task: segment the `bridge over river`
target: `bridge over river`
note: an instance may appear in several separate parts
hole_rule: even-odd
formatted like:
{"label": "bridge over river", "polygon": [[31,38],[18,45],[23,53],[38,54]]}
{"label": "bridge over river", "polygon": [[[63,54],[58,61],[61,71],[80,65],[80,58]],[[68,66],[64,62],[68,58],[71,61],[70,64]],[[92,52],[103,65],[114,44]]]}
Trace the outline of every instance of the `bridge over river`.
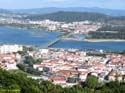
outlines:
{"label": "bridge over river", "polygon": [[53,45],[58,42],[64,38],[65,38],[71,35],[71,33],[67,32],[68,33],[64,33],[57,38],[53,40],[50,42],[49,42],[41,47],[39,48],[47,48]]}

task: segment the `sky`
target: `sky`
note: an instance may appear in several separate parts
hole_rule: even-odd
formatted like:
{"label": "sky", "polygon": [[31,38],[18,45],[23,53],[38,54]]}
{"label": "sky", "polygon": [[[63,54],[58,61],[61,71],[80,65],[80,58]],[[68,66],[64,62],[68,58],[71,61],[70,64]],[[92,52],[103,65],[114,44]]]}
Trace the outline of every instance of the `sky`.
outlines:
{"label": "sky", "polygon": [[125,10],[125,0],[0,0],[0,8],[7,9],[24,9],[37,8],[52,7],[98,7],[102,8],[115,9],[120,9]]}

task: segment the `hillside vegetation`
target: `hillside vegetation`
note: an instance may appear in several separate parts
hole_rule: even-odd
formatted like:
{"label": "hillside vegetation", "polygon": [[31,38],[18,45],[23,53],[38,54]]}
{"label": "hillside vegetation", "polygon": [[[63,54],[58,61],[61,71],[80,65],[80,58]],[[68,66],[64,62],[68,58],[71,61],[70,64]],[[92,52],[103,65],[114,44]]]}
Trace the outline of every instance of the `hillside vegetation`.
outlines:
{"label": "hillside vegetation", "polygon": [[108,83],[103,84],[99,83],[98,82],[98,78],[97,78],[94,76],[88,76],[88,77],[85,83],[81,83],[81,85],[76,85],[70,88],[69,87],[65,88],[61,88],[63,87],[57,85],[53,85],[52,83],[48,81],[38,80],[34,80],[30,78],[27,78],[25,74],[20,73],[8,72],[4,70],[1,70],[0,68],[0,93],[125,93],[125,83],[123,82],[119,83],[121,82],[116,81],[114,82],[112,81]]}
{"label": "hillside vegetation", "polygon": [[42,15],[40,14],[28,15],[30,16],[25,17],[25,19],[38,20],[49,19],[54,21],[69,22],[80,21],[84,21],[86,20],[98,22],[98,21],[101,22],[107,23],[120,24],[118,23],[122,24],[124,23],[125,25],[125,17],[123,16],[118,16],[116,17],[103,14],[94,12],[70,12],[58,11],[60,12],[51,13]]}
{"label": "hillside vegetation", "polygon": [[33,20],[38,20],[49,19],[55,21],[67,22],[82,21],[88,20],[93,21],[104,21],[105,19],[109,19],[109,16],[103,14],[97,13],[82,12],[65,12],[62,11],[58,12],[49,14],[41,15],[40,14],[36,15],[30,15],[25,18]]}

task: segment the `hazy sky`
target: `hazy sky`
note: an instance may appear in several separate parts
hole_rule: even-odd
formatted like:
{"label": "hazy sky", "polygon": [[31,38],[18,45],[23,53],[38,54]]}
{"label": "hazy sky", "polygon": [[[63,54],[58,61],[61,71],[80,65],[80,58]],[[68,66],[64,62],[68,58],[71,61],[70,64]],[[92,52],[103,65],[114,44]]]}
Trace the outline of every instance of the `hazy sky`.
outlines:
{"label": "hazy sky", "polygon": [[0,8],[9,9],[20,9],[31,8],[35,8],[50,7],[99,7],[103,8],[118,9],[124,9],[125,11],[125,0],[0,0]]}

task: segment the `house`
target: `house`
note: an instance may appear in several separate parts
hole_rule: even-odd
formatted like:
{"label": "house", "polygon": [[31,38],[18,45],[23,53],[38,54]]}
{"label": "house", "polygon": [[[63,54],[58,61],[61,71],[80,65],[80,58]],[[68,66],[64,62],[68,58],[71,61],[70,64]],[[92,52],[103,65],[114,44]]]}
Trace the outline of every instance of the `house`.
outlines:
{"label": "house", "polygon": [[116,77],[116,73],[113,69],[109,74],[108,76],[108,80],[111,81],[115,81],[116,79],[115,75]]}
{"label": "house", "polygon": [[86,79],[88,75],[88,71],[81,71],[83,72],[79,75],[79,79],[84,82]]}
{"label": "house", "polygon": [[123,78],[122,74],[117,72],[117,71],[112,70],[109,74],[108,77],[109,80],[112,81],[117,81],[115,80],[122,81],[123,79]]}
{"label": "house", "polygon": [[66,81],[64,77],[50,77],[50,80],[53,84],[60,85],[66,84]]}

